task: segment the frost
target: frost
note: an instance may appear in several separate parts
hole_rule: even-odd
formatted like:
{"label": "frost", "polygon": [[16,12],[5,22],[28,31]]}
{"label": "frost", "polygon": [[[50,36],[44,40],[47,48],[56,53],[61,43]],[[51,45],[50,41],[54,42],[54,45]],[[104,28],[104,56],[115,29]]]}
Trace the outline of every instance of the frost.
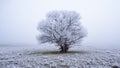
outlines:
{"label": "frost", "polygon": [[[99,49],[88,47],[83,47],[79,48],[77,47],[71,50],[71,51],[75,51],[77,50],[78,52],[74,54],[75,53],[67,53],[59,54],[59,53],[57,54],[53,53],[47,54],[43,54],[44,51],[48,50],[48,52],[57,50],[58,49],[52,48],[52,45],[50,50],[48,47],[46,50],[43,49],[44,47],[31,48],[27,47],[23,49],[18,47],[12,48],[14,47],[10,47],[11,49],[9,50],[6,48],[1,49],[0,47],[1,56],[0,54],[0,67],[3,68],[111,68],[115,66],[116,66],[120,67],[120,51],[118,50],[109,50]],[[22,54],[20,55],[17,54]]]}
{"label": "frost", "polygon": [[79,43],[83,40],[81,39],[87,35],[87,34],[83,28],[79,20],[80,20],[80,18],[79,14],[73,11],[51,11],[53,12],[49,12],[47,15],[46,19],[41,21],[38,26],[38,30],[39,30],[41,34],[40,35],[38,38],[38,41],[42,43],[46,43],[47,42],[51,43],[55,43],[56,45],[60,47],[61,51],[64,52],[68,51],[68,49],[72,46],[74,46],[74,44]]}

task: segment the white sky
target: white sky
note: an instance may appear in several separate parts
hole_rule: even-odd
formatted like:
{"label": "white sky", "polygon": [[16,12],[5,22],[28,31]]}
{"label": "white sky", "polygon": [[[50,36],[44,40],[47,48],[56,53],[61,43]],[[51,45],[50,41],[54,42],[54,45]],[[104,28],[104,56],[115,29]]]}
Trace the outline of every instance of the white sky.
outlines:
{"label": "white sky", "polygon": [[42,19],[45,18],[45,14],[50,11],[55,10],[70,10],[78,12],[81,16],[82,17],[81,20],[82,25],[88,30],[88,36],[83,40],[84,45],[88,45],[103,46],[118,46],[120,47],[120,8],[120,0],[0,0],[0,44],[38,44],[36,38],[37,33],[38,35],[38,31],[36,30],[38,22]]}

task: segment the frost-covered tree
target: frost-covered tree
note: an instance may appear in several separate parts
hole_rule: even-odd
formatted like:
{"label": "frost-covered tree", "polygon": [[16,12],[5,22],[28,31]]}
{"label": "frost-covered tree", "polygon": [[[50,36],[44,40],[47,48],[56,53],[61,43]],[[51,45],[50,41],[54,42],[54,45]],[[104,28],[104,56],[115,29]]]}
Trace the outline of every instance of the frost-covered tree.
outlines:
{"label": "frost-covered tree", "polygon": [[86,32],[84,31],[82,26],[81,25],[79,19],[80,21],[80,17],[79,14],[73,11],[51,11],[53,12],[49,12],[46,17],[47,18],[43,20],[39,23],[38,28],[39,32],[40,30],[40,34],[38,38],[38,41],[42,43],[51,42],[49,43],[54,43],[58,46],[60,47],[60,52],[67,52],[69,48],[78,42],[81,42],[82,38],[86,36]]}

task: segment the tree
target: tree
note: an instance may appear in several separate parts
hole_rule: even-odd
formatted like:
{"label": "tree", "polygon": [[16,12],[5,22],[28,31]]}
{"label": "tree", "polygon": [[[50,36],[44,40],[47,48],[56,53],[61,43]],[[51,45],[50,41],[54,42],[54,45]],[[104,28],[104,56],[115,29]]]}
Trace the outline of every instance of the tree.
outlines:
{"label": "tree", "polygon": [[60,52],[67,52],[70,47],[79,42],[81,42],[82,38],[86,36],[86,33],[81,25],[79,19],[80,21],[80,17],[79,14],[73,11],[51,11],[53,12],[49,12],[46,17],[47,18],[41,21],[40,22],[38,26],[38,30],[39,30],[41,34],[38,37],[38,41],[42,43],[47,43],[47,42],[51,43],[55,43],[56,45],[60,47]]}

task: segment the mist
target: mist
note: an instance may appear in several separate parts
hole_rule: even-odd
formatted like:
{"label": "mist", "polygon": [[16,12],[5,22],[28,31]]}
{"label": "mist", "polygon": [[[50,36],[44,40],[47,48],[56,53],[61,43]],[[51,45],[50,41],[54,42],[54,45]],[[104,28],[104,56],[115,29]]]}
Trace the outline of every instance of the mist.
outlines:
{"label": "mist", "polygon": [[103,47],[120,48],[120,30],[119,32],[120,26],[119,28],[120,24],[120,1],[118,0],[79,0],[80,1],[76,0],[39,0],[0,0],[0,44],[11,44],[9,45],[17,44],[15,45],[23,44],[38,45],[38,40],[37,42],[36,37],[39,33],[37,30],[38,23],[43,19],[44,19],[47,12],[55,10],[66,10],[75,11],[79,13],[81,17],[81,22],[84,27],[88,32],[88,33],[87,37],[83,39],[82,45],[88,45],[98,47]]}

